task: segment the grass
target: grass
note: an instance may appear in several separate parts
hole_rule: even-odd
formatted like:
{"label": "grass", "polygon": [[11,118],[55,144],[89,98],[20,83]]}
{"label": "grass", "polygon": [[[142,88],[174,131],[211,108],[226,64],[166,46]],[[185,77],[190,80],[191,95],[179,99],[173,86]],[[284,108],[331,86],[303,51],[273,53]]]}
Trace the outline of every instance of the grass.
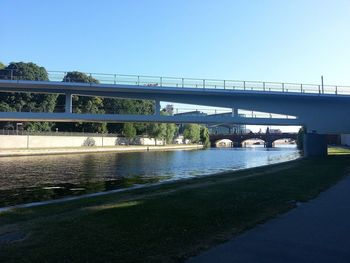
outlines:
{"label": "grass", "polygon": [[[181,262],[186,258],[234,236],[245,230],[287,211],[295,207],[297,202],[304,202],[313,198],[348,174],[350,163],[350,155],[332,155],[326,159],[305,159],[293,162],[200,178],[95,198],[86,199],[60,204],[17,210],[0,214],[0,261],[5,262],[152,262]],[[15,242],[1,242],[1,238],[9,233],[17,233],[25,239]]]}
{"label": "grass", "polygon": [[350,154],[350,148],[340,147],[332,147],[328,148],[328,154],[333,155],[345,155]]}

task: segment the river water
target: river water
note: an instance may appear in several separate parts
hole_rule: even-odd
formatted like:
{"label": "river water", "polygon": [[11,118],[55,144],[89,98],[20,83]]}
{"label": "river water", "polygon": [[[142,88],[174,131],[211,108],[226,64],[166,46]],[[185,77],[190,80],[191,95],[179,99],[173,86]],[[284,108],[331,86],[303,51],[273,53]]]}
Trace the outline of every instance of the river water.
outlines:
{"label": "river water", "polygon": [[102,153],[42,156],[12,157],[0,158],[0,206],[5,206],[54,199],[63,197],[130,187],[136,185],[188,178],[231,170],[235,170],[292,160],[299,157],[299,153],[295,147],[279,147],[268,149],[260,147],[250,148],[214,148],[206,150],[187,150],[152,152],[112,153]]}

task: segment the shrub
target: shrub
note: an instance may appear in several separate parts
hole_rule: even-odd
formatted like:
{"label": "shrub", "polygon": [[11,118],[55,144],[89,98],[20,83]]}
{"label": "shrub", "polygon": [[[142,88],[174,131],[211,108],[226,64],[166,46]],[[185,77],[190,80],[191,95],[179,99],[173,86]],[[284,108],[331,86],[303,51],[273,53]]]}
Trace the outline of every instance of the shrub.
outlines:
{"label": "shrub", "polygon": [[90,137],[86,138],[86,139],[83,144],[83,146],[92,147],[96,145],[96,143],[94,139]]}

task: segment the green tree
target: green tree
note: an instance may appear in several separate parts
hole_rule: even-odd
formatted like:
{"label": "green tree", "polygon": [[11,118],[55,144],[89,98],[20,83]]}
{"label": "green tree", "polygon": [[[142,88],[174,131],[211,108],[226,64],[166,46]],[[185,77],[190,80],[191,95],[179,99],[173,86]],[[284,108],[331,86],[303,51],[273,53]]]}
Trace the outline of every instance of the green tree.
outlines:
{"label": "green tree", "polygon": [[183,134],[185,139],[189,139],[192,143],[198,143],[200,140],[200,125],[196,124],[187,124],[185,127]]}
{"label": "green tree", "polygon": [[[49,112],[53,112],[55,108],[58,95],[56,94],[43,94],[21,93],[1,93],[0,98],[1,110],[12,111]],[[45,68],[32,63],[16,62],[12,62],[7,66],[0,70],[0,74],[1,78],[9,79],[32,80],[46,81],[49,80],[47,72]],[[43,122],[31,122],[25,124],[25,129],[36,131],[46,131],[51,130],[53,123]]]}
{"label": "green tree", "polygon": [[168,144],[172,143],[175,136],[175,134],[177,131],[177,126],[173,123],[167,123],[166,126],[166,130],[165,137],[166,141]]}
{"label": "green tree", "polygon": [[[154,110],[154,102],[147,100],[133,100],[129,99],[109,98],[103,98],[104,109],[106,113],[115,114],[153,114]],[[134,127],[139,135],[147,133],[147,129],[148,123],[134,123]],[[123,124],[115,123],[110,123],[106,126],[108,127],[108,131],[117,133],[122,131]]]}
{"label": "green tree", "polygon": [[9,79],[12,77],[13,79],[24,80],[30,80],[47,81],[48,79],[48,75],[46,69],[31,62],[27,63],[23,62],[11,62],[9,65],[2,69],[1,70],[1,76],[4,76]]}
{"label": "green tree", "polygon": [[[5,68],[6,67],[1,61],[0,64],[0,70]],[[0,76],[1,78],[1,74]]]}
{"label": "green tree", "polygon": [[297,147],[299,150],[303,150],[304,142],[304,135],[306,131],[307,130],[303,127],[299,129],[297,136]]}
{"label": "green tree", "polygon": [[133,124],[134,123],[124,123],[123,128],[123,133],[126,138],[128,138],[128,141],[130,145],[130,141],[135,138],[136,134],[136,130]]}
{"label": "green tree", "polygon": [[155,145],[157,145],[157,140],[162,139],[160,140],[164,140],[166,136],[166,124],[162,123],[152,123],[148,125],[148,132],[149,136],[150,136],[155,139]]}
{"label": "green tree", "polygon": [[200,140],[205,148],[209,148],[210,146],[209,131],[207,127],[201,126],[200,131]]}
{"label": "green tree", "polygon": [[[166,143],[170,144],[171,143],[172,143],[175,136],[175,133],[179,131],[178,130],[177,126],[173,123],[163,123],[160,127],[161,129],[165,129],[162,133],[163,139],[165,139]],[[169,115],[164,108],[160,113],[162,115]]]}
{"label": "green tree", "polygon": [[93,83],[98,84],[99,82],[97,79],[93,78],[93,77],[81,72],[77,71],[71,71],[73,72],[69,72],[64,76],[63,81],[63,82],[67,82],[84,83]]}
{"label": "green tree", "polygon": [[9,106],[6,102],[0,100],[0,111],[3,112],[10,112],[11,110],[10,104]]}

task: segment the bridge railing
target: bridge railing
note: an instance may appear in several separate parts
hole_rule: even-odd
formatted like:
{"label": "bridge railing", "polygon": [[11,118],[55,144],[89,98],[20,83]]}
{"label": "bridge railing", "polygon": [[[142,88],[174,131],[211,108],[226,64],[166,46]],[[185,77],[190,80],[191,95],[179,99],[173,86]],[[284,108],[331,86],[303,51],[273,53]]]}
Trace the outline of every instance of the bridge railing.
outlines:
{"label": "bridge railing", "polygon": [[[191,109],[187,108],[174,108],[173,110],[173,114],[177,115],[190,116],[210,116],[223,117],[232,116],[232,111],[228,110],[228,109],[202,108],[198,109],[198,108]],[[246,118],[269,118],[290,119],[296,119],[296,117],[295,116],[279,114],[261,112],[240,110],[238,114],[239,117]]]}
{"label": "bridge railing", "polygon": [[[248,91],[273,92],[296,93],[332,94],[350,95],[350,86],[325,85],[292,83],[268,82],[253,81],[231,80],[208,79],[190,78],[167,77],[157,76],[132,75],[118,74],[89,73],[83,73],[103,84],[111,84],[128,85],[150,87],[166,87],[189,88],[207,89],[236,90]],[[2,69],[0,72],[0,79],[17,80],[23,80],[20,69]],[[48,77],[50,81],[56,81],[77,82],[76,80],[66,77],[68,72],[62,71],[48,71]],[[39,81],[44,79],[36,79]]]}

